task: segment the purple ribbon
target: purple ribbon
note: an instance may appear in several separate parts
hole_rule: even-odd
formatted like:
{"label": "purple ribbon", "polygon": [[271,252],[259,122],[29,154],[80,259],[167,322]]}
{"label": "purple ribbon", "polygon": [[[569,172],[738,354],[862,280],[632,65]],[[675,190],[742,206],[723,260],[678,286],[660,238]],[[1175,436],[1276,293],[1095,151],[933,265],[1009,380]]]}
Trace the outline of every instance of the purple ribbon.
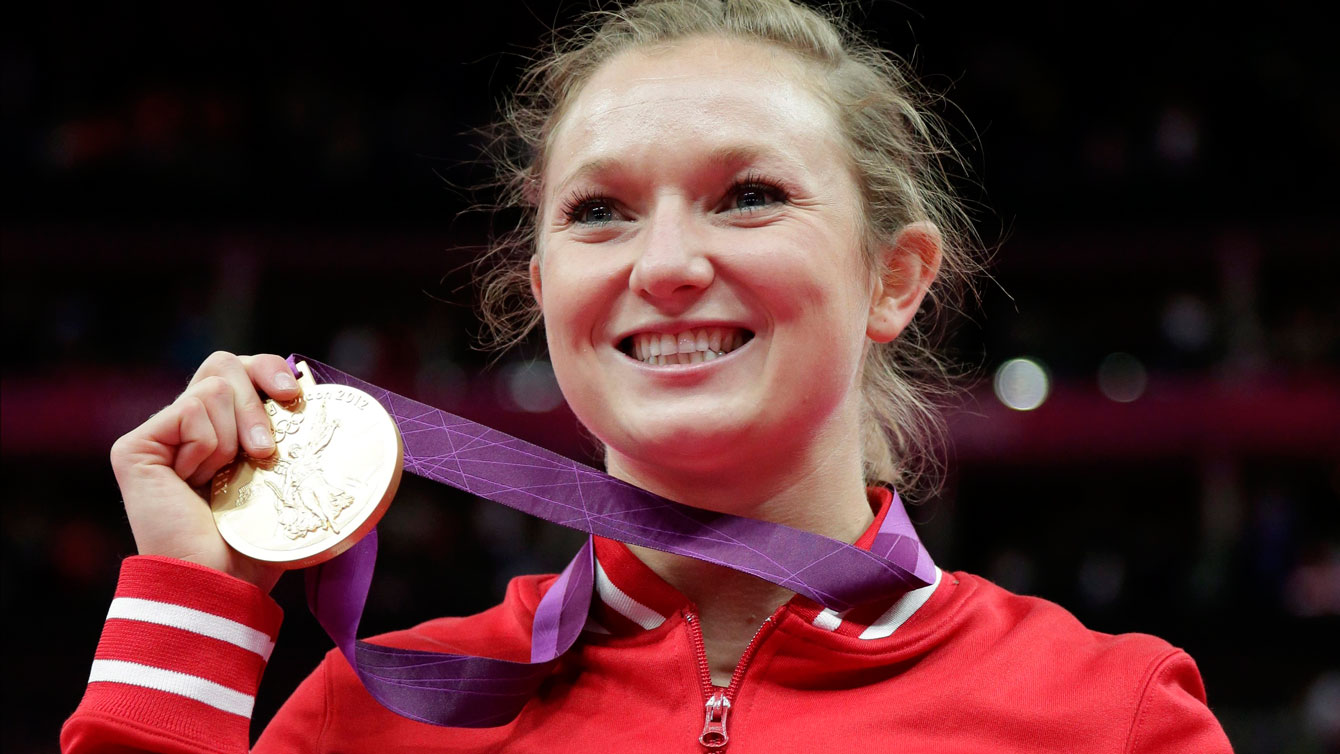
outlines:
{"label": "purple ribbon", "polygon": [[[874,599],[889,599],[933,582],[935,568],[896,495],[870,550],[786,526],[693,508],[661,497],[523,440],[366,383],[325,364],[294,354],[288,364],[306,360],[316,382],[357,387],[384,405],[402,433],[405,470],[558,524],[592,534],[723,565],[775,583],[837,611]],[[491,727],[512,721],[561,655],[574,644],[585,625],[594,588],[594,549],[590,538],[542,598],[533,621],[531,662],[393,648],[361,642],[355,638],[374,568],[377,545],[375,531],[340,556],[307,571],[307,595],[310,609],[353,667],[371,695],[394,712],[419,721],[452,727]]]}

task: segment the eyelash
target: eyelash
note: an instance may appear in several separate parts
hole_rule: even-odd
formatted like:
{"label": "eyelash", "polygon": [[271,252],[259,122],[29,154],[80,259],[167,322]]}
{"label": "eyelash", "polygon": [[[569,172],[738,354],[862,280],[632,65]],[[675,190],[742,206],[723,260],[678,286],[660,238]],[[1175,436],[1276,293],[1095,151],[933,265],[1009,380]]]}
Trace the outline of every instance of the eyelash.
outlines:
{"label": "eyelash", "polygon": [[[597,205],[607,205],[612,207],[614,203],[611,199],[593,190],[585,190],[574,195],[564,203],[562,210],[564,216],[570,224],[603,225],[610,221],[600,221],[582,222],[579,218],[583,211]],[[760,191],[773,197],[777,203],[785,203],[790,195],[781,185],[758,174],[751,172],[733,183],[725,195],[727,199],[733,198],[748,190]],[[729,208],[729,212],[748,213],[757,212],[759,208]]]}
{"label": "eyelash", "polygon": [[611,201],[597,192],[590,190],[585,190],[573,196],[565,202],[562,211],[565,218],[572,224],[578,224],[581,211],[597,203],[613,205]]}
{"label": "eyelash", "polygon": [[[789,194],[781,185],[757,173],[751,172],[740,180],[735,182],[727,193],[727,197],[737,197],[746,190],[760,191],[769,195],[775,199],[777,203],[784,203],[788,200]],[[743,213],[751,213],[756,211],[760,208],[741,208],[735,211]]]}

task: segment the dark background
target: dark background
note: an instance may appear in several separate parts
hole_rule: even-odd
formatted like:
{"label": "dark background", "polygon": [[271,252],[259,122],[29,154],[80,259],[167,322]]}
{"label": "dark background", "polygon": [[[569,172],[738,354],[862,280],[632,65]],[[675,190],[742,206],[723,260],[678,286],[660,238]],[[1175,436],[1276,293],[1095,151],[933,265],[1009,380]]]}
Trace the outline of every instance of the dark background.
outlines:
{"label": "dark background", "polygon": [[[1261,5],[1234,12],[1212,3],[871,3],[850,12],[954,103],[943,108],[977,177],[963,186],[995,255],[995,279],[952,345],[975,379],[952,423],[946,488],[913,512],[937,561],[1061,603],[1097,630],[1154,632],[1189,650],[1201,666],[1213,707],[1240,752],[1340,752],[1340,318],[1335,179],[1340,153],[1337,57],[1321,16],[1303,3]],[[553,382],[534,343],[493,359],[476,349],[468,265],[488,237],[488,214],[460,212],[490,197],[468,189],[488,178],[473,130],[492,120],[525,52],[581,4],[507,0],[495,3],[25,4],[7,9],[0,66],[6,199],[3,205],[3,606],[8,617],[2,749],[47,752],[80,697],[120,559],[134,550],[106,457],[111,441],[172,399],[211,350],[305,352],[386,386],[583,458],[593,455],[567,409],[547,401]],[[571,534],[409,479],[383,525],[383,553],[363,635],[493,604],[509,574],[561,567],[574,546]],[[289,614],[257,705],[256,731],[330,644],[302,606],[299,578],[288,576],[275,592]],[[1022,355],[1046,365],[1053,392],[1036,411],[1010,411],[993,397],[990,377],[1000,363]]]}

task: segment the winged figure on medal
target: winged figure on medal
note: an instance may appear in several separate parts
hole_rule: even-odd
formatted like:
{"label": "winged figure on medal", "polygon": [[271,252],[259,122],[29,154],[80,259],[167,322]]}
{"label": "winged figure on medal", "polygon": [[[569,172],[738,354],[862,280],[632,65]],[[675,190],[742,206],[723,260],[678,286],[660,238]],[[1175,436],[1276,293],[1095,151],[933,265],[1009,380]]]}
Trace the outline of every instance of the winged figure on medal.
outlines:
{"label": "winged figure on medal", "polygon": [[320,405],[311,421],[292,428],[288,434],[297,435],[284,446],[282,451],[258,466],[252,480],[238,491],[239,502],[245,505],[257,494],[267,494],[272,497],[278,525],[290,540],[300,540],[318,531],[324,530],[336,535],[340,534],[340,514],[355,504],[357,492],[362,485],[359,480],[347,477],[331,480],[331,470],[324,467],[323,457],[340,426],[339,419],[328,419],[324,405]]}

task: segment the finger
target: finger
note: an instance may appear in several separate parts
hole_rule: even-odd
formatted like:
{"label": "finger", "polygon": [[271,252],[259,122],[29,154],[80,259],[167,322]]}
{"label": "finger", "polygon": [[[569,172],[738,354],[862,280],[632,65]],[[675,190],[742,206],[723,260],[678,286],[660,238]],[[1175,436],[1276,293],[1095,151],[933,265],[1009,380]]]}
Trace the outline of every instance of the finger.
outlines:
{"label": "finger", "polygon": [[193,396],[183,396],[167,410],[175,414],[177,426],[177,434],[181,441],[177,448],[176,456],[173,463],[173,470],[182,480],[192,480],[197,478],[201,464],[214,453],[218,443],[218,438],[205,406],[201,400]]}
{"label": "finger", "polygon": [[243,361],[253,357],[239,357],[226,352],[217,352],[206,359],[193,380],[192,388],[205,381],[212,379],[224,379],[230,387],[232,403],[228,406],[233,415],[231,424],[242,449],[249,455],[256,458],[265,458],[272,454],[275,446],[270,421],[256,387]]}
{"label": "finger", "polygon": [[215,351],[204,360],[191,379],[188,385],[193,385],[211,376],[222,376],[230,372],[243,371],[240,357],[227,351]]}
{"label": "finger", "polygon": [[207,420],[211,426],[215,441],[213,450],[201,460],[187,480],[193,486],[199,486],[209,481],[218,470],[236,458],[239,446],[235,388],[227,379],[216,376],[207,378],[189,388],[185,395],[197,399],[205,409]]}
{"label": "finger", "polygon": [[298,397],[301,391],[286,360],[274,354],[260,354],[240,357],[241,362],[255,386],[276,400],[285,401]]}

